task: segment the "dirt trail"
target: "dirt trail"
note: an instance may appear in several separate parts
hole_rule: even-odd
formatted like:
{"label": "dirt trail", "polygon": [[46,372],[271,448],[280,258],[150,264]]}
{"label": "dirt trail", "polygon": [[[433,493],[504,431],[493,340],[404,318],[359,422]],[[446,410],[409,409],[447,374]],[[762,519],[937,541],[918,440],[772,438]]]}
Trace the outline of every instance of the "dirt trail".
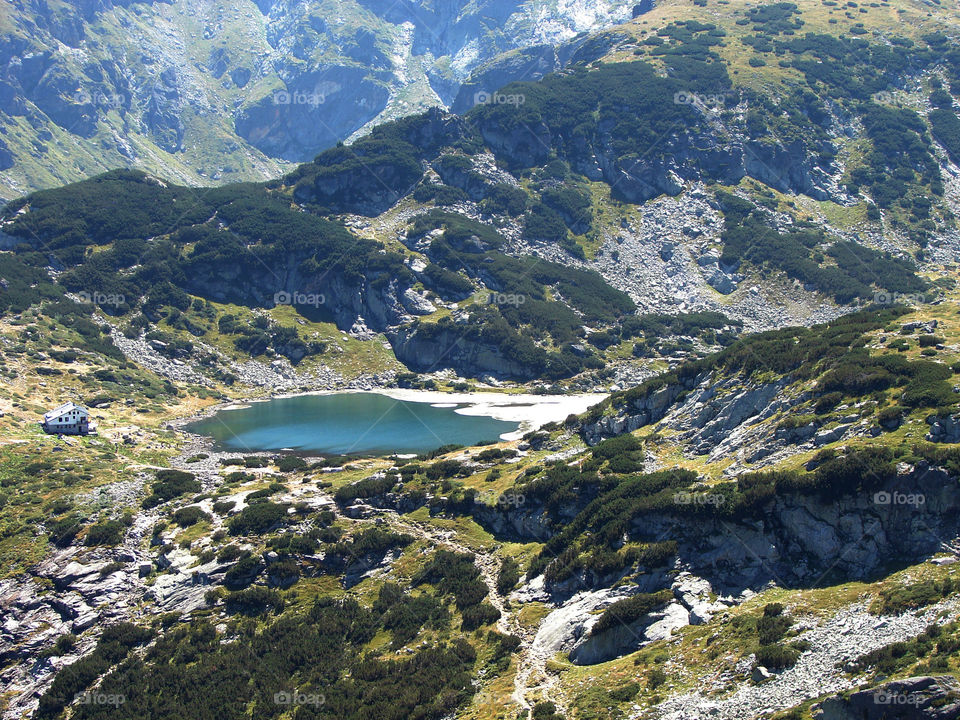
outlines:
{"label": "dirt trail", "polygon": [[398,529],[425,540],[436,546],[445,546],[457,552],[474,554],[476,564],[488,589],[488,600],[501,614],[496,626],[499,632],[517,636],[520,640],[520,645],[515,654],[516,666],[513,692],[509,699],[525,710],[530,710],[536,702],[547,700],[553,702],[560,713],[566,713],[567,707],[557,676],[547,671],[546,666],[553,654],[533,645],[537,629],[523,626],[518,620],[515,609],[510,609],[508,599],[498,591],[497,582],[502,562],[494,553],[469,547],[458,541],[454,532],[440,529],[392,514]]}

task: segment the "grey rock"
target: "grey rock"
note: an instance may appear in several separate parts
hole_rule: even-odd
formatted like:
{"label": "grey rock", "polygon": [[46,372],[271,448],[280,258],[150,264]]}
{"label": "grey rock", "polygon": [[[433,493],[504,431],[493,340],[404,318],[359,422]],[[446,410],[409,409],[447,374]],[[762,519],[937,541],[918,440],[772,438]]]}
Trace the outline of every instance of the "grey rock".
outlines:
{"label": "grey rock", "polygon": [[717,269],[707,277],[707,283],[721,294],[728,295],[734,292],[737,287],[738,280],[731,276]]}
{"label": "grey rock", "polygon": [[680,603],[674,602],[666,605],[629,624],[613,628],[597,634],[586,634],[572,649],[569,654],[570,660],[579,665],[590,665],[609,660],[634,651],[648,643],[669,638],[674,630],[689,625],[689,613]]}
{"label": "grey rock", "polygon": [[838,441],[844,436],[851,426],[849,425],[839,425],[830,429],[826,429],[816,433],[813,440],[815,445],[820,446]]}
{"label": "grey rock", "polygon": [[951,415],[937,416],[933,415],[927,418],[927,421],[930,426],[930,430],[926,437],[927,441],[946,443],[960,443],[960,415]]}
{"label": "grey rock", "polygon": [[894,717],[900,720],[957,720],[960,716],[960,685],[955,678],[948,676],[918,676],[889,682],[872,689],[853,693],[848,697],[837,696],[823,701],[813,714],[815,720],[883,720]]}

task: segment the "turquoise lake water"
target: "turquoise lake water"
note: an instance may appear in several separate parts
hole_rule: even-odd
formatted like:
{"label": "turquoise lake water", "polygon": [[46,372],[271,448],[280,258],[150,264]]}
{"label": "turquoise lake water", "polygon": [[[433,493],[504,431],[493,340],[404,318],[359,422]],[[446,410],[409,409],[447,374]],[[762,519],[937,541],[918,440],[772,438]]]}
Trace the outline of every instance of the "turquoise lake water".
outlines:
{"label": "turquoise lake water", "polygon": [[404,401],[373,393],[344,393],[327,395],[306,395],[252,403],[249,407],[222,411],[186,426],[188,431],[212,438],[218,450],[243,452],[290,450],[328,455],[333,454],[382,455],[426,452],[448,444],[472,445],[482,442],[498,440],[502,434],[516,431],[519,423],[497,420],[489,417],[459,415],[450,407],[438,408],[426,403]]}

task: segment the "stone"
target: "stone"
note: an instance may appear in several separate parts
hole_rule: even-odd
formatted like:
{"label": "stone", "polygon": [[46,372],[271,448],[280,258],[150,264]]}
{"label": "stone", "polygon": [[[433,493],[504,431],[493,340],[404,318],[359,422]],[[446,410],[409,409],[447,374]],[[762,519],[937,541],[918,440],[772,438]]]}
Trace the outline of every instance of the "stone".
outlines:
{"label": "stone", "polygon": [[930,430],[926,437],[927,441],[955,444],[960,442],[960,415],[946,415],[940,416],[932,415],[926,419],[930,426]]}
{"label": "stone", "polygon": [[852,693],[849,697],[837,696],[829,698],[814,708],[813,717],[817,720],[885,720],[889,718],[900,720],[957,720],[960,716],[960,685],[955,678],[948,676],[920,676],[887,682],[875,688]]}

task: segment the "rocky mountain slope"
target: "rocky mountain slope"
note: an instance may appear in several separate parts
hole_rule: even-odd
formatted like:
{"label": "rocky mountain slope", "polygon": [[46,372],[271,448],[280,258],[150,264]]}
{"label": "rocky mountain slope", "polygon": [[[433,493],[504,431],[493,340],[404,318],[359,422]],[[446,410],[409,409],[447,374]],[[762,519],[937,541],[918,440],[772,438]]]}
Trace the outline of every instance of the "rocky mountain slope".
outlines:
{"label": "rocky mountain slope", "polygon": [[[952,282],[948,275],[960,242],[953,217],[957,199],[955,86],[957,55],[947,36],[922,24],[886,44],[886,10],[847,13],[847,24],[872,40],[837,40],[816,30],[841,21],[822,8],[781,5],[735,10],[744,17],[726,24],[669,18],[664,7],[618,28],[629,36],[599,62],[506,86],[463,116],[435,110],[383,124],[350,145],[329,149],[274,183],[196,190],[126,171],[13,201],[3,213],[4,242],[20,262],[56,275],[56,285],[81,297],[123,298],[123,302],[84,304],[130,339],[160,343],[176,359],[194,358],[233,334],[233,349],[298,365],[327,348],[280,321],[282,307],[293,306],[301,323],[325,321],[357,338],[389,342],[394,357],[415,372],[449,372],[492,380],[568,380],[582,387],[618,386],[671,362],[728,344],[737,332],[821,321],[873,300],[933,299]],[[259,317],[253,329],[214,304],[236,303]],[[756,72],[744,79],[735,58],[749,48]],[[228,373],[221,359],[207,363],[207,373]],[[844,68],[855,67],[860,80],[848,83]],[[182,288],[204,300],[195,304],[174,288]],[[667,22],[650,35],[645,23]]]}
{"label": "rocky mountain slope", "polygon": [[[5,718],[368,718],[590,720],[710,718],[785,720],[958,717],[960,576],[960,369],[958,67],[955,8],[922,4],[740,3],[667,2],[608,32],[490,59],[471,80],[486,101],[459,114],[437,109],[387,122],[272,181],[199,188],[149,172],[124,170],[13,200],[0,220],[0,709]],[[587,413],[537,427],[518,440],[385,458],[222,453],[181,428],[195,415],[278,392],[386,386],[548,392],[603,390]],[[36,418],[68,397],[90,406],[99,435],[61,439],[42,435]],[[404,27],[414,52],[455,54],[458,40],[431,46],[407,5],[397,5],[381,22]],[[489,6],[436,3],[433,20],[456,17],[472,33]],[[78,9],[127,19],[180,6],[135,4]],[[263,3],[249,11],[282,22],[316,22]],[[363,35],[355,52],[382,47]],[[593,5],[555,5],[577,15]]]}
{"label": "rocky mountain slope", "polygon": [[149,169],[168,179],[197,184],[275,177],[290,162],[303,161],[377,121],[452,102],[462,82],[481,64],[504,51],[562,41],[630,18],[631,4],[617,0],[533,3],[515,1],[370,3],[354,0],[344,2],[215,0],[200,2],[86,2],[30,0],[8,6],[0,20],[0,198],[9,199],[36,188],[54,186],[120,167]]}

